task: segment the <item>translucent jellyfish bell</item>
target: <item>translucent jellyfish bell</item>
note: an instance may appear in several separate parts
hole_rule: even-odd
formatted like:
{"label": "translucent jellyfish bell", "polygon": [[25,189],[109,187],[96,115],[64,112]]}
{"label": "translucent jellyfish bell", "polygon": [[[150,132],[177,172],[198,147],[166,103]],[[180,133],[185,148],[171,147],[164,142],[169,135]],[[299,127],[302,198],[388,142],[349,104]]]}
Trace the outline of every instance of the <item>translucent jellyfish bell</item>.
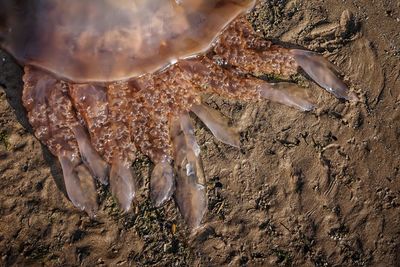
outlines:
{"label": "translucent jellyfish bell", "polygon": [[20,62],[36,66],[51,72],[61,78],[77,82],[107,82],[127,79],[154,71],[175,60],[204,52],[224,27],[240,14],[246,11],[254,5],[254,0],[111,0],[56,0],[24,1],[2,0],[0,4],[0,30],[1,46],[10,52]]}

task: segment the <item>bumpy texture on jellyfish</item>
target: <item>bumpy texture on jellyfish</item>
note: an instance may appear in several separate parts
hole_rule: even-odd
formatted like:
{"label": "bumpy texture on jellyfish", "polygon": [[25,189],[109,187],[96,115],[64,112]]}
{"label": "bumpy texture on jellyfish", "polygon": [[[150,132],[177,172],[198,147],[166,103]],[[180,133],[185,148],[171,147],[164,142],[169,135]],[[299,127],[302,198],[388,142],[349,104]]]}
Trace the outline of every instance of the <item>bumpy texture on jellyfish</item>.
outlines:
{"label": "bumpy texture on jellyfish", "polygon": [[[315,106],[294,83],[268,83],[256,77],[262,74],[272,74],[282,77],[288,77],[302,70],[319,85],[339,98],[357,101],[356,97],[337,76],[335,67],[322,57],[310,51],[283,48],[259,37],[245,18],[240,15],[227,26],[223,22],[219,25],[223,32],[213,31],[217,38],[203,53],[186,59],[179,56],[177,62],[155,72],[146,71],[143,75],[126,80],[101,83],[88,83],[85,77],[90,80],[100,75],[102,81],[118,76],[95,72],[91,66],[88,74],[76,79],[81,83],[72,82],[76,69],[72,68],[67,81],[41,70],[42,64],[29,64],[25,66],[23,102],[28,112],[28,117],[38,139],[45,144],[60,161],[68,195],[73,204],[91,215],[95,214],[98,207],[94,178],[104,185],[109,183],[112,192],[122,209],[128,212],[136,190],[135,178],[131,170],[131,164],[140,153],[147,155],[154,163],[150,184],[150,196],[156,206],[161,206],[173,196],[183,217],[190,227],[198,228],[206,210],[207,203],[205,181],[199,149],[189,113],[193,113],[202,120],[218,140],[236,147],[240,146],[239,135],[217,111],[201,103],[201,95],[206,94],[217,94],[223,97],[248,101],[267,99],[306,111],[312,110]],[[245,6],[230,10],[231,18],[248,9],[253,1],[248,1]],[[203,1],[183,1],[197,11],[195,4]],[[188,27],[190,19],[178,22]],[[50,70],[59,75],[62,68]],[[129,71],[123,68],[126,73],[120,75],[124,78]],[[234,5],[232,1],[220,1]]]}

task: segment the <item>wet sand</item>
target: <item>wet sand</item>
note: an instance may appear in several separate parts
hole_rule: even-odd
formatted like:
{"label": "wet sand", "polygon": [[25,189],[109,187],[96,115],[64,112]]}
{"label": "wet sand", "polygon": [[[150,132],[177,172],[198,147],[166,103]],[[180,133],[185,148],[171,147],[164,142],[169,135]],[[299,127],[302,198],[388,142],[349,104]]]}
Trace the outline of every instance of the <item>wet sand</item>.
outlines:
{"label": "wet sand", "polygon": [[304,113],[288,107],[266,101],[253,104],[232,101],[212,96],[207,98],[206,102],[226,115],[241,130],[242,148],[238,150],[218,142],[200,121],[196,119],[196,133],[201,148],[207,183],[209,204],[203,227],[194,236],[190,234],[172,201],[162,208],[154,209],[147,199],[149,175],[153,165],[144,157],[134,163],[134,170],[141,178],[141,188],[132,212],[125,214],[120,213],[106,188],[99,188],[101,208],[96,219],[91,220],[71,204],[66,197],[59,165],[32,135],[21,101],[22,71],[4,51],[0,54],[0,266],[172,266],[400,266],[400,30],[400,3],[396,1],[313,1],[265,1],[248,17],[257,30],[268,39],[294,44],[322,53],[338,66],[346,81],[361,98],[361,103],[342,102],[302,77],[295,78],[297,82],[306,88],[318,104],[317,111]]}

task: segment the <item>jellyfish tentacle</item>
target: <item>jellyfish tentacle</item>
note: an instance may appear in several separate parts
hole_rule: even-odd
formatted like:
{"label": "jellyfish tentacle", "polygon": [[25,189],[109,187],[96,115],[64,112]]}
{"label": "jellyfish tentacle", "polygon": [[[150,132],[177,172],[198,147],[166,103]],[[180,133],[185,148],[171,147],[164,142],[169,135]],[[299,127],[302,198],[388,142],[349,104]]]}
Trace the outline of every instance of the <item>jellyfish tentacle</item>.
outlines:
{"label": "jellyfish tentacle", "polygon": [[303,111],[310,111],[315,109],[315,105],[307,94],[307,90],[304,90],[304,88],[300,88],[297,84],[293,83],[285,82],[280,82],[278,83],[264,83],[260,85],[260,93],[263,98],[279,103],[296,108]]}
{"label": "jellyfish tentacle", "polygon": [[[182,79],[175,83],[181,86],[175,87],[164,81],[171,81],[174,79],[179,79],[178,76],[170,76],[173,72],[167,71],[158,75],[147,75],[139,78],[126,84],[126,89],[129,93],[128,98],[130,102],[128,111],[129,117],[129,128],[134,142],[142,153],[148,156],[155,165],[150,178],[150,198],[155,206],[159,207],[170,199],[175,190],[175,175],[172,163],[173,158],[169,122],[170,118],[177,112],[186,106],[184,101],[180,102],[182,96],[187,96],[184,91],[185,83]],[[170,98],[171,94],[175,99]]]}
{"label": "jellyfish tentacle", "polygon": [[94,217],[97,210],[98,210],[97,197],[94,181],[90,173],[87,169],[82,163],[77,162],[73,158],[72,153],[64,152],[58,158],[62,167],[65,185],[68,196],[72,203],[77,207],[86,212],[89,216]]}
{"label": "jellyfish tentacle", "polygon": [[108,146],[108,150],[112,151],[111,160],[111,166],[110,180],[111,190],[113,194],[117,199],[121,208],[126,211],[130,210],[131,204],[136,194],[136,183],[137,177],[134,176],[131,166],[136,157],[136,149],[130,128],[130,110],[132,103],[130,102],[132,97],[126,85],[122,83],[115,83],[107,86],[107,94],[111,134],[112,142],[109,142]]}
{"label": "jellyfish tentacle", "polygon": [[128,126],[128,120],[125,115],[127,111],[127,103],[128,99],[122,87],[117,84],[113,84],[105,88],[104,87],[87,84],[70,85],[70,93],[75,106],[83,118],[88,128],[91,138],[92,144],[111,166],[110,173],[110,185],[112,194],[116,199],[119,205],[124,211],[128,211],[131,207],[131,203],[136,193],[135,177],[133,175],[130,166],[135,157],[136,149],[132,142]]}
{"label": "jellyfish tentacle", "polygon": [[120,207],[125,211],[129,211],[131,207],[132,200],[134,199],[136,192],[135,180],[130,167],[130,163],[124,159],[120,159],[115,157],[111,165],[110,176],[110,183],[111,191],[113,195],[117,200]]}
{"label": "jellyfish tentacle", "polygon": [[167,201],[170,199],[175,190],[175,174],[173,169],[171,165],[171,160],[166,155],[160,162],[156,163],[151,175],[150,182],[150,195],[151,199],[156,207],[160,207]]}
{"label": "jellyfish tentacle", "polygon": [[[74,106],[78,113],[82,118],[87,128],[90,138],[90,142],[97,152],[99,154],[110,164],[113,151],[108,148],[112,147],[113,140],[107,95],[105,88],[98,86],[87,84],[69,84],[68,89]],[[85,138],[89,140],[89,137]]]}
{"label": "jellyfish tentacle", "polygon": [[[324,57],[314,52],[300,49],[289,49],[276,45],[269,41],[265,40],[257,35],[248,21],[244,19],[238,19],[227,28],[220,37],[213,50],[215,53],[212,58],[217,61],[241,71],[245,73],[249,73],[256,76],[267,74],[277,76],[280,78],[289,79],[291,75],[297,74],[300,68],[315,82],[320,86],[339,99],[344,99],[352,101],[358,101],[356,94],[350,91],[346,85],[339,77],[337,68]],[[240,38],[231,38],[235,36]]]}
{"label": "jellyfish tentacle", "polygon": [[215,93],[227,98],[244,100],[247,101],[255,101],[263,98],[299,109],[303,111],[307,111],[313,109],[314,105],[306,94],[306,91],[296,90],[297,85],[295,84],[286,82],[282,83],[271,84],[255,77],[241,75],[230,69],[226,69],[219,66],[207,58],[200,59],[188,60],[181,63],[180,65],[183,70],[192,73],[193,77],[193,81],[197,84],[200,89],[207,93]]}
{"label": "jellyfish tentacle", "polygon": [[240,137],[238,133],[234,128],[229,126],[227,118],[223,117],[218,111],[211,108],[203,104],[198,105],[193,105],[190,110],[197,115],[210,130],[217,139],[226,144],[239,148],[240,146]]}
{"label": "jellyfish tentacle", "polygon": [[77,125],[71,128],[74,133],[75,137],[77,141],[82,160],[89,169],[92,175],[104,185],[108,184],[108,172],[109,172],[107,163],[102,159],[92,146],[89,138],[86,132],[82,126]]}
{"label": "jellyfish tentacle", "polygon": [[[66,99],[68,98],[69,107],[70,119],[74,118],[73,119],[75,123],[71,124],[70,127],[71,131],[73,132],[78,145],[79,151],[82,159],[86,165],[93,176],[97,179],[103,184],[107,184],[108,178],[108,166],[104,160],[100,156],[93,146],[91,141],[87,134],[86,130],[82,124],[78,121],[78,117],[74,110],[72,101],[67,96],[72,90],[67,91],[71,86],[67,84],[63,84],[63,88],[65,96],[63,97]],[[61,95],[59,99],[63,99]]]}
{"label": "jellyfish tentacle", "polygon": [[[132,144],[136,144],[138,150],[149,157],[155,164],[150,181],[150,196],[153,201],[154,205],[158,207],[164,204],[173,194],[175,187],[174,181],[175,177],[171,162],[172,155],[169,135],[168,116],[171,112],[170,108],[165,106],[160,103],[165,97],[164,93],[168,90],[162,82],[157,86],[154,84],[163,80],[148,75],[137,80],[111,84],[108,88],[108,94],[111,112],[115,118],[114,121],[122,122],[122,124],[114,124],[114,128],[115,132],[120,131],[125,128],[124,132],[128,134]],[[120,139],[117,145],[121,148],[129,147],[128,144]],[[125,152],[122,158],[132,158],[129,154],[129,152]],[[133,152],[134,148],[128,150]]]}
{"label": "jellyfish tentacle", "polygon": [[224,67],[231,67],[241,72],[251,74],[257,76],[268,74],[278,76],[282,78],[290,78],[290,76],[297,73],[298,66],[290,53],[288,49],[275,45],[270,41],[266,40],[258,35],[254,30],[251,24],[243,17],[236,20],[228,26],[226,30],[219,36],[218,40],[213,48],[214,53],[211,58]]}
{"label": "jellyfish tentacle", "polygon": [[301,50],[297,49],[293,49],[289,51],[293,56],[297,63],[310,77],[313,80],[320,86],[337,97],[338,98],[354,101],[356,102],[359,101],[358,97],[354,93],[350,91],[345,83],[339,78],[337,72],[338,72],[337,67],[330,63],[327,59],[320,55],[311,51]]}
{"label": "jellyfish tentacle", "polygon": [[180,211],[186,222],[193,230],[199,226],[206,211],[207,204],[205,180],[200,154],[200,149],[195,139],[192,125],[188,114],[182,114],[179,119],[175,120],[172,124],[172,136],[174,151],[175,166],[177,174],[176,182],[175,199]]}
{"label": "jellyfish tentacle", "polygon": [[[156,207],[160,206],[166,202],[172,195],[174,188],[174,177],[172,167],[170,167],[170,154],[168,151],[169,146],[168,125],[165,114],[156,111],[155,109],[158,105],[153,102],[159,100],[157,89],[154,89],[151,77],[142,77],[143,84],[134,81],[127,83],[116,83],[109,86],[108,93],[110,97],[110,105],[114,107],[113,112],[117,118],[119,113],[118,121],[125,122],[114,129],[120,129],[126,127],[130,139],[132,144],[136,144],[137,149],[149,157],[156,165],[152,173],[150,181],[150,195]],[[121,116],[121,111],[123,111],[125,116]],[[154,98],[147,97],[153,94]],[[126,152],[125,157],[130,153]]]}
{"label": "jellyfish tentacle", "polygon": [[98,206],[97,204],[95,184],[91,174],[86,165],[81,157],[76,137],[72,129],[81,126],[72,108],[72,104],[67,95],[65,87],[58,81],[45,73],[27,65],[23,78],[24,82],[23,97],[23,103],[28,112],[28,118],[35,132],[35,136],[48,147],[52,154],[56,156],[60,161],[64,176],[64,180],[68,196],[74,205],[79,208],[86,211],[89,215],[94,216]]}

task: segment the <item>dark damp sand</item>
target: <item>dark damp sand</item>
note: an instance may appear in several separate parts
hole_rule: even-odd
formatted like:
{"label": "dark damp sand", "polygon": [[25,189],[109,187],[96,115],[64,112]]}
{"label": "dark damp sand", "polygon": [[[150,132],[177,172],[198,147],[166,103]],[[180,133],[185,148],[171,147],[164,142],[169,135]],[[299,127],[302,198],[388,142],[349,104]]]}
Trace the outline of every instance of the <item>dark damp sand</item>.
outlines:
{"label": "dark damp sand", "polygon": [[119,213],[107,190],[99,189],[102,207],[96,219],[92,220],[72,206],[61,191],[63,186],[59,167],[49,154],[31,134],[21,103],[21,69],[4,53],[0,54],[0,152],[0,266],[95,266],[124,266],[128,265],[137,266],[224,266],[400,266],[400,66],[400,7],[398,1],[314,1],[265,1],[271,3],[260,6],[250,17],[257,29],[267,37],[293,43],[323,53],[339,67],[354,91],[361,95],[362,103],[354,104],[344,103],[300,77],[296,78],[312,94],[319,106],[317,112],[305,113],[277,104],[266,102],[254,104],[239,103],[214,97],[206,99],[207,103],[220,110],[242,130],[242,150],[238,150],[219,143],[201,123],[197,120],[197,135],[201,147],[208,184],[209,207],[204,226],[195,236],[190,236],[172,201],[162,209],[154,210],[146,199],[148,178],[152,165],[145,157],[135,162],[135,170],[143,180],[134,212],[124,215]]}

